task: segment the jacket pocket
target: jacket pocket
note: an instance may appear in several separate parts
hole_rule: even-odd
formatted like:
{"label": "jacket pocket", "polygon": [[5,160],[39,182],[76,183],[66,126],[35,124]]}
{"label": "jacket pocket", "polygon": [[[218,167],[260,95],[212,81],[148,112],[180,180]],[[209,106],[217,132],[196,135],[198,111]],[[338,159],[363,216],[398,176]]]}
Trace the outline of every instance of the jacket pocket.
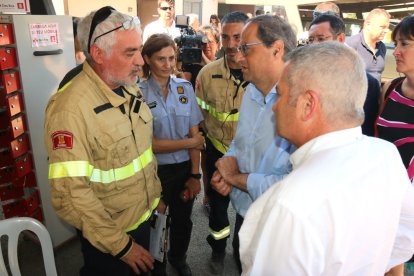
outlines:
{"label": "jacket pocket", "polygon": [[117,125],[105,126],[103,128],[96,138],[98,142],[104,150],[108,151],[107,159],[107,163],[110,168],[118,168],[131,162],[134,150],[134,141],[130,123],[128,120]]}

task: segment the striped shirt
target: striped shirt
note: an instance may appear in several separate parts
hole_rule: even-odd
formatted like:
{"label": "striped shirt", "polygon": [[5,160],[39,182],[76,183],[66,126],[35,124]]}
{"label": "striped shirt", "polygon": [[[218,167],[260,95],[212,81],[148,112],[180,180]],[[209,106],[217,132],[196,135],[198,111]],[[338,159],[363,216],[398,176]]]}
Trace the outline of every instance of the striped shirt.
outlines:
{"label": "striped shirt", "polygon": [[404,78],[397,81],[390,93],[385,95],[385,99],[384,106],[377,119],[376,124],[376,136],[391,142],[397,147],[408,173],[409,178],[413,181],[414,175],[414,164],[413,160],[414,154],[414,100],[404,96],[401,88]]}

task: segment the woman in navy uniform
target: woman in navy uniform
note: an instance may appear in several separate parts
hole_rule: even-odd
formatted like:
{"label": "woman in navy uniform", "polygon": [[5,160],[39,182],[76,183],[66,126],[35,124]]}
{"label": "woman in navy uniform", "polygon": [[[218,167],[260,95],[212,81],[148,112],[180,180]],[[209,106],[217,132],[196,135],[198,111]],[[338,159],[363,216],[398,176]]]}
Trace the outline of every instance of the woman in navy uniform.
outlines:
{"label": "woman in navy uniform", "polygon": [[[203,120],[201,112],[197,104],[194,92],[191,84],[183,79],[171,77],[176,65],[176,47],[174,41],[166,34],[153,34],[144,45],[142,51],[145,63],[143,68],[144,80],[139,85],[154,118],[153,131],[153,148],[158,164],[158,173],[162,186],[162,200],[168,208],[171,217],[170,238],[170,249],[168,253],[168,260],[180,275],[191,275],[191,270],[186,261],[186,254],[190,240],[192,227],[191,215],[194,198],[200,191],[200,181],[201,175],[199,171],[200,159],[200,152],[204,144],[204,139],[199,130],[199,123]],[[165,275],[165,265],[158,264],[158,275]]]}

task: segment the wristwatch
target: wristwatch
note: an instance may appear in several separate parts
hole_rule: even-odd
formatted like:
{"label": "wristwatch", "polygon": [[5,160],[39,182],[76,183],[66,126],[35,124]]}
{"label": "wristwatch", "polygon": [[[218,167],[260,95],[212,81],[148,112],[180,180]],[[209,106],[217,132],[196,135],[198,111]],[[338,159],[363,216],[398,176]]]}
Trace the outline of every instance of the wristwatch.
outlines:
{"label": "wristwatch", "polygon": [[190,177],[195,179],[200,180],[202,176],[199,172],[198,174],[190,174]]}

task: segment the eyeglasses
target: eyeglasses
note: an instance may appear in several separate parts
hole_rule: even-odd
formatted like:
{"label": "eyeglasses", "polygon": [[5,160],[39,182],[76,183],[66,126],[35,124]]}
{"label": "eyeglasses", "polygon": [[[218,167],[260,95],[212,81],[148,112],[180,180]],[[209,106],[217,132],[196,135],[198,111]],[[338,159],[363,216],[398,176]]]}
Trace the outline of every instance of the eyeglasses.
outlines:
{"label": "eyeglasses", "polygon": [[324,42],[328,39],[334,37],[331,35],[327,35],[329,36],[323,36],[309,37],[306,42],[306,44],[320,43]]}
{"label": "eyeglasses", "polygon": [[[138,26],[139,24],[140,26],[140,20],[137,16],[131,18],[131,19],[124,22],[119,26],[104,33],[98,36],[94,39],[92,44],[96,42],[97,39],[105,35],[121,28],[123,28],[126,30],[130,29],[132,25]],[[90,41],[91,37],[90,37],[88,45],[88,52],[90,48]]]}
{"label": "eyeglasses", "polygon": [[254,45],[263,44],[265,43],[263,42],[255,42],[251,43],[243,43],[238,46],[237,49],[243,56],[246,56],[248,52],[248,48]]}
{"label": "eyeglasses", "polygon": [[333,11],[314,11],[313,13],[313,17],[314,19],[322,15],[330,15],[334,16],[339,17],[339,14]]}
{"label": "eyeglasses", "polygon": [[162,10],[165,11],[170,10],[171,11],[175,8],[172,6],[168,6],[170,7],[158,7]]}

